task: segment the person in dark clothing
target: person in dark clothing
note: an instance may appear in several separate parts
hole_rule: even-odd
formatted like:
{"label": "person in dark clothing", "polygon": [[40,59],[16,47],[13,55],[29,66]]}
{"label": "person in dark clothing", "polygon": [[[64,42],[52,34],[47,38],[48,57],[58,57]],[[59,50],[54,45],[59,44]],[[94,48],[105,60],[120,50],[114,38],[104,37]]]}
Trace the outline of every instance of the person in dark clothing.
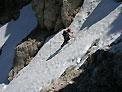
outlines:
{"label": "person in dark clothing", "polygon": [[71,35],[73,32],[71,32],[71,28],[67,28],[69,29],[64,30],[62,36],[63,34],[64,40],[64,41],[62,45],[60,46],[62,47],[67,44],[71,37],[72,38],[77,38]]}

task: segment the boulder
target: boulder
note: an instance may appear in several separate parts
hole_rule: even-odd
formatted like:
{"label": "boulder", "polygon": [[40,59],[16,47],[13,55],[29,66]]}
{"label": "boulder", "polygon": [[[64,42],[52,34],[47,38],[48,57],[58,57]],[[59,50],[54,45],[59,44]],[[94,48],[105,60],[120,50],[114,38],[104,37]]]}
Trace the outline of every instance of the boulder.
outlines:
{"label": "boulder", "polygon": [[15,55],[13,63],[13,66],[10,72],[9,73],[8,79],[9,81],[13,80],[13,79],[19,71],[29,64],[30,60],[32,59],[39,49],[39,47],[40,47],[42,43],[37,41],[33,39],[34,40],[29,39],[31,40],[26,41],[19,45],[15,48]]}

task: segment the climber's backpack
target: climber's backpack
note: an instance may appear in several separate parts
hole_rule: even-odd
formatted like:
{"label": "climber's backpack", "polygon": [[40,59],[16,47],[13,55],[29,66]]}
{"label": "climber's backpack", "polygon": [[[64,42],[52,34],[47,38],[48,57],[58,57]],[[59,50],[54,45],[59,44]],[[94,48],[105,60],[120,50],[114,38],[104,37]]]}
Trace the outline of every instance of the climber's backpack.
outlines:
{"label": "climber's backpack", "polygon": [[63,34],[61,34],[65,37],[63,38],[68,38],[69,36],[68,31],[63,31]]}

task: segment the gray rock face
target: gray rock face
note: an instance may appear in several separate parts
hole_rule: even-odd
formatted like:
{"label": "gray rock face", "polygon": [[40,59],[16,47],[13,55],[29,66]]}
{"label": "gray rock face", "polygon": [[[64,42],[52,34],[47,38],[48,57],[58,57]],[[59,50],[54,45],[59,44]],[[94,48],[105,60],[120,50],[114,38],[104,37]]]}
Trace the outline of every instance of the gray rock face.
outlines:
{"label": "gray rock face", "polygon": [[[16,75],[19,71],[29,64],[30,61],[35,55],[38,51],[42,45],[44,41],[45,38],[51,34],[55,33],[56,32],[60,29],[65,26],[69,26],[73,19],[73,18],[78,11],[79,8],[82,4],[83,0],[76,0],[78,1],[70,0],[65,1],[61,0],[32,0],[33,9],[35,10],[38,20],[39,25],[37,27],[22,43],[15,48],[15,57],[13,63],[13,67],[10,72],[9,75],[8,80],[11,81]],[[22,1],[19,2],[19,0],[17,1],[20,3],[22,3]],[[31,40],[28,40],[29,39]]]}
{"label": "gray rock face", "polygon": [[85,92],[112,92],[119,91],[117,92],[121,91],[120,92],[122,91],[121,87],[122,83],[122,78],[121,73],[122,75],[122,69],[119,68],[122,67],[122,62],[121,64],[122,59],[121,56],[122,58],[122,53],[118,55],[115,53],[110,53],[106,51],[100,50],[99,50],[90,57],[92,58],[89,58],[87,65],[87,69],[86,67],[84,74],[83,72],[83,76],[79,77],[82,79],[80,81],[81,85],[79,84],[81,86],[80,91]]}
{"label": "gray rock face", "polygon": [[32,2],[33,8],[36,13],[40,27],[40,28],[50,30],[54,30],[54,32],[58,31],[61,28],[69,26],[73,19],[73,18],[78,11],[82,4],[84,0],[51,0],[53,1],[49,0],[32,0]]}
{"label": "gray rock face", "polygon": [[29,64],[29,63],[36,54],[43,44],[44,43],[44,39],[48,36],[45,34],[47,34],[46,32],[44,33],[41,32],[38,26],[24,39],[23,40],[15,49],[15,54],[13,64],[13,66],[10,72],[9,73],[8,79],[9,81],[13,80],[13,79],[21,69],[22,69]]}
{"label": "gray rock face", "polygon": [[20,9],[32,1],[30,0],[0,0],[0,24],[4,24],[8,22],[13,19],[13,20],[17,20],[19,17],[20,13]]}
{"label": "gray rock face", "polygon": [[32,39],[29,40],[24,42],[16,47],[15,52],[15,56],[13,64],[13,68],[11,70],[9,74],[8,80],[11,81],[16,75],[19,71],[29,64],[29,63],[32,58],[36,53],[39,49],[39,47],[40,47],[42,43],[35,40],[30,40]]}
{"label": "gray rock face", "polygon": [[[90,92],[121,92],[122,90],[122,51],[118,50],[122,47],[118,47],[117,45],[121,44],[122,43],[122,39],[119,39],[115,44],[115,42],[111,44],[110,48],[107,51],[103,50],[98,50],[90,56],[89,57],[86,61],[83,66],[81,66],[79,70],[83,70],[83,72],[77,77],[73,79],[72,79],[74,83],[68,85],[64,87],[60,90],[58,92]],[[113,50],[113,49],[117,51],[113,53],[110,51]],[[117,46],[118,48],[119,49],[115,48]],[[54,92],[53,90],[52,92]]]}
{"label": "gray rock face", "polygon": [[73,20],[73,19],[79,10],[81,5],[82,5],[84,0],[64,0],[63,3],[63,5],[61,13],[63,23],[65,26],[69,26],[70,24]]}

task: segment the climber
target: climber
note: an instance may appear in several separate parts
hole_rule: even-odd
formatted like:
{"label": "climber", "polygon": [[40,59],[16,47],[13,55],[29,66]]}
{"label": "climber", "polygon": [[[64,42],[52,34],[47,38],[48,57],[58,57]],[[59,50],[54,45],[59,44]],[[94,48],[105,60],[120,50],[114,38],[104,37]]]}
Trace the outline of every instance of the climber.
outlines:
{"label": "climber", "polygon": [[72,34],[74,33],[72,31],[71,33],[71,28],[69,28],[64,30],[62,36],[63,34],[64,40],[64,41],[62,45],[60,46],[62,47],[67,44],[71,37],[72,38],[77,38],[71,35]]}

